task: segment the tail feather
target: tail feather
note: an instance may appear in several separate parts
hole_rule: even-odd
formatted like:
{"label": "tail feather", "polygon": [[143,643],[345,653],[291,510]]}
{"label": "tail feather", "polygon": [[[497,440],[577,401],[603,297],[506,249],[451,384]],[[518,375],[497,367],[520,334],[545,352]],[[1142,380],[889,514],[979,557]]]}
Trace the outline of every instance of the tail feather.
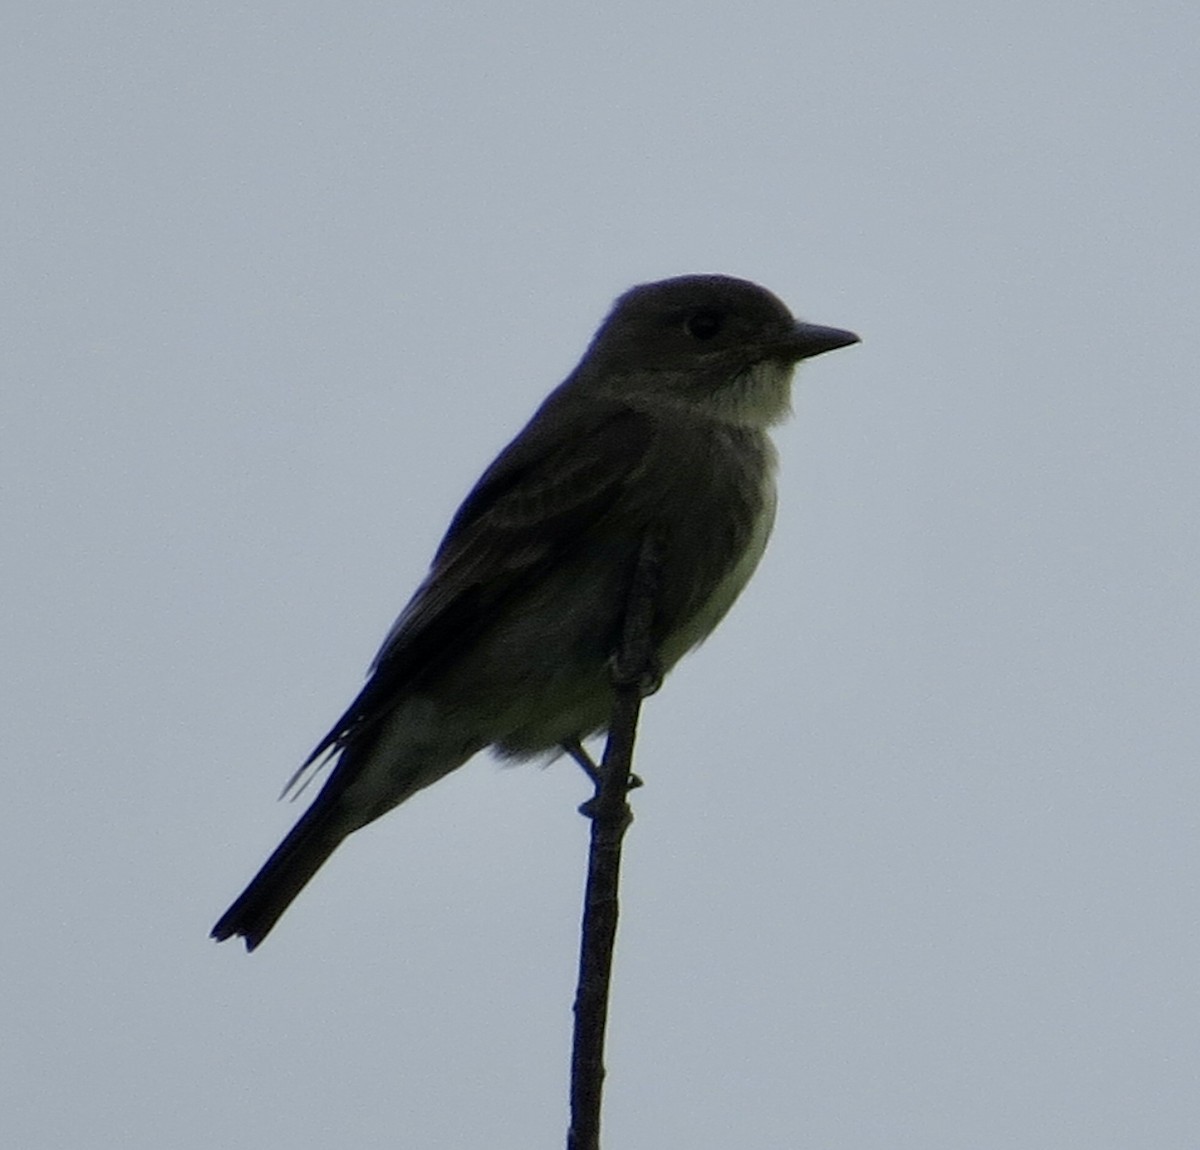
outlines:
{"label": "tail feather", "polygon": [[220,942],[237,935],[244,939],[247,951],[253,951],[262,941],[288,907],[349,832],[340,827],[333,808],[318,797],[236,900],[214,926],[210,936]]}

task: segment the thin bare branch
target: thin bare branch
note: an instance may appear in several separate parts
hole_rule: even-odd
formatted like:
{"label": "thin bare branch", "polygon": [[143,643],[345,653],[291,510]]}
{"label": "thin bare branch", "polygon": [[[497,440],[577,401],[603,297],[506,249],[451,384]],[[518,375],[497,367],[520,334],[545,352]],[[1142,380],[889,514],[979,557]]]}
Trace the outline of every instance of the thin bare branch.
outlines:
{"label": "thin bare branch", "polygon": [[[612,966],[618,915],[618,892],[622,838],[633,817],[626,797],[635,777],[631,772],[636,729],[642,699],[657,688],[660,676],[654,660],[651,633],[658,568],[653,541],[644,539],[627,600],[620,645],[611,663],[614,703],[604,756],[597,772],[595,796],[580,809],[592,820],[588,873],[583,915],[571,1077],[571,1122],[567,1142],[568,1150],[598,1150],[604,1068],[603,1057]],[[563,747],[586,769],[596,766],[578,743]]]}

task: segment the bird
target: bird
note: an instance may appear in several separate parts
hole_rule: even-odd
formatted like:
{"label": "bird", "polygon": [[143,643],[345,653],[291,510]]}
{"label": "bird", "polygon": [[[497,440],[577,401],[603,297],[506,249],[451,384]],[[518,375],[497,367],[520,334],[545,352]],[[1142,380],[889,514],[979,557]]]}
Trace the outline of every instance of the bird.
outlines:
{"label": "bird", "polygon": [[606,729],[614,697],[611,669],[632,574],[645,539],[652,539],[658,568],[648,630],[654,667],[663,676],[721,621],[760,562],[775,514],[775,453],[768,430],[789,415],[793,371],[798,362],[860,341],[854,332],[799,321],[778,297],[753,282],[725,275],[685,275],[636,286],[618,298],[578,364],[483,474],[456,512],[425,577],[387,635],[361,690],[297,772],[288,788],[328,760],[333,764],[315,799],[210,933],[218,942],[238,935],[252,952],[342,841],[486,748],[511,761],[555,755]]}

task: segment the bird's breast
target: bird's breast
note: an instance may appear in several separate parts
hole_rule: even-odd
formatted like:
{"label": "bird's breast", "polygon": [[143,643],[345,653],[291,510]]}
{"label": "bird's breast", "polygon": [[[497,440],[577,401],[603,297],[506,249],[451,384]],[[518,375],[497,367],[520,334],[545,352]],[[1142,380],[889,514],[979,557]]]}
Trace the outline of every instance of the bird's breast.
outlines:
{"label": "bird's breast", "polygon": [[686,589],[680,600],[667,606],[673,616],[659,651],[664,670],[705,639],[728,612],[757,568],[773,527],[776,505],[775,454],[765,435],[737,432],[722,440],[706,462],[706,473],[691,480],[695,489],[686,523],[676,536],[672,555],[667,557],[664,584]]}

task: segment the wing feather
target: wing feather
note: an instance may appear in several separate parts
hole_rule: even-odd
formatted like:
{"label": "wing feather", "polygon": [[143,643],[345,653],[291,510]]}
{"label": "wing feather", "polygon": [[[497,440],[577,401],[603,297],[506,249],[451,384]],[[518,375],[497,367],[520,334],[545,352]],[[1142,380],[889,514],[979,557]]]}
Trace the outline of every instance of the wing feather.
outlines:
{"label": "wing feather", "polygon": [[289,789],[314,762],[369,735],[404,693],[454,657],[512,600],[530,587],[565,553],[579,544],[618,501],[639,472],[654,433],[650,420],[629,408],[595,404],[582,409],[565,428],[549,409],[553,398],[487,470],[461,506],[437,552],[428,575],[389,633],[358,696],[297,772]]}

